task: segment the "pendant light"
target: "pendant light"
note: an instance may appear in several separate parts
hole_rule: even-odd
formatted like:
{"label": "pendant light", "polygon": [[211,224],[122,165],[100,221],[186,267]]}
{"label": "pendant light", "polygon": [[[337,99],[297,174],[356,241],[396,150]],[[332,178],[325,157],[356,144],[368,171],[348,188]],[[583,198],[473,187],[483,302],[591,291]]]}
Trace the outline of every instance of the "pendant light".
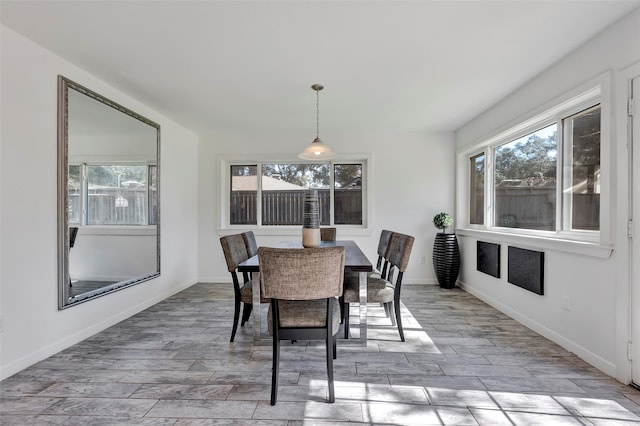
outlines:
{"label": "pendant light", "polygon": [[316,137],[314,140],[305,150],[298,154],[298,158],[309,160],[324,160],[334,158],[337,154],[332,151],[330,147],[323,143],[319,137],[319,91],[325,88],[320,84],[315,84],[310,87],[316,91],[316,111],[317,109],[316,120],[317,124],[316,129]]}

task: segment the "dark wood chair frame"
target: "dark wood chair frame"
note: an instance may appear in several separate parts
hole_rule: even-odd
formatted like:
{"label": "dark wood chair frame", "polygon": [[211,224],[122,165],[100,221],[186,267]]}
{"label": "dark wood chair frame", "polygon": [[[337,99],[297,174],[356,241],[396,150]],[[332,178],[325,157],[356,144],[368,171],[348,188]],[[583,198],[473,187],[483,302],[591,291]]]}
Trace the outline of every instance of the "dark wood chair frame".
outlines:
{"label": "dark wood chair frame", "polygon": [[252,303],[242,302],[241,288],[249,282],[250,278],[247,272],[243,272],[243,282],[241,286],[238,276],[237,268],[239,264],[249,258],[247,248],[243,234],[236,234],[234,235],[224,236],[219,239],[221,243],[227,266],[232,278],[234,289],[234,317],[230,342],[234,342],[240,316],[241,304],[242,306],[242,317],[241,326],[244,326],[251,314],[252,310]]}
{"label": "dark wood chair frame", "polygon": [[[334,403],[335,401],[333,361],[337,355],[336,346],[336,337],[333,333],[333,306],[332,299],[336,298],[342,290],[342,282],[339,282],[339,291],[333,297],[311,299],[307,298],[299,299],[300,301],[311,300],[324,300],[326,304],[326,312],[325,325],[318,327],[287,327],[281,326],[279,305],[282,300],[274,297],[270,298],[272,318],[273,358],[271,392],[271,405],[275,405],[277,401],[280,353],[280,341],[285,340],[325,340],[326,346],[326,360],[329,397],[327,402]],[[283,252],[292,250],[296,252],[319,250],[329,250],[341,253],[341,269],[338,280],[342,281],[344,273],[344,247],[333,247],[329,248],[286,249],[268,248],[259,248],[260,256],[263,252],[280,250]],[[262,277],[263,292],[268,293],[264,288],[264,280],[269,278]],[[322,271],[318,271],[316,275],[323,276]],[[291,296],[288,300],[299,300]],[[265,263],[261,260],[261,264]]]}
{"label": "dark wood chair frame", "polygon": [[[393,301],[382,302],[386,313],[390,318],[392,326],[397,326],[401,341],[405,341],[403,326],[402,324],[400,299],[403,276],[407,266],[414,240],[414,237],[407,235],[393,232],[391,236],[388,251],[388,270],[383,278],[388,281],[387,287],[393,287]],[[350,303],[343,299],[342,307],[345,338],[348,338],[349,325]],[[390,315],[393,310],[394,315]]]}

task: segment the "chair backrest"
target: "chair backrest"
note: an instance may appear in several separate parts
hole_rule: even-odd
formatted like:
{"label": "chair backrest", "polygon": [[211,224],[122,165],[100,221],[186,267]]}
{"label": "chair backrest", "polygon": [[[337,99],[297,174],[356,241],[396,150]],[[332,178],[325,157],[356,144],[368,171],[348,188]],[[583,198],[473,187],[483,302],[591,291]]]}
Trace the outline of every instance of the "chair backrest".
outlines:
{"label": "chair backrest", "polygon": [[240,234],[233,234],[235,235],[224,236],[220,238],[220,240],[227,265],[228,271],[234,273],[238,265],[249,258],[243,236]]}
{"label": "chair backrest", "polygon": [[[378,257],[376,267],[377,271],[381,271],[381,275],[384,277],[386,276],[387,264],[387,256],[391,239],[393,232],[388,230],[382,230],[380,237],[377,251]],[[380,268],[383,266],[383,259],[385,261],[383,269]]]}
{"label": "chair backrest", "polygon": [[345,247],[337,246],[322,248],[279,248],[259,247],[258,252],[260,266],[261,288],[264,297],[285,300],[310,300],[342,296],[345,258]]}
{"label": "chair backrest", "polygon": [[78,231],[79,228],[77,227],[70,227],[69,230],[69,246],[70,248],[74,247],[74,246]]}
{"label": "chair backrest", "polygon": [[334,227],[324,227],[320,228],[321,241],[336,241],[336,228]]}
{"label": "chair backrest", "polygon": [[401,273],[405,272],[408,265],[410,255],[415,238],[411,236],[394,232],[391,239],[387,256],[389,263]]}
{"label": "chair backrest", "polygon": [[248,256],[248,257],[252,257],[256,255],[258,250],[258,248],[256,240],[253,231],[249,231],[242,233]]}
{"label": "chair backrest", "polygon": [[388,230],[382,230],[381,233],[378,246],[377,253],[380,256],[384,258],[386,257],[388,250],[388,248],[393,232]]}

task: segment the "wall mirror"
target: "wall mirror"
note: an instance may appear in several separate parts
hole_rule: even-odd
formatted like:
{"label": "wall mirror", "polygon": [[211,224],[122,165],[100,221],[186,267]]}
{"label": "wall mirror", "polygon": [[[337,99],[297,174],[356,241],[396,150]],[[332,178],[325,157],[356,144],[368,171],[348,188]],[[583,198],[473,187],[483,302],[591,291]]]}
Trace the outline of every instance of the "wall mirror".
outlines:
{"label": "wall mirror", "polygon": [[160,275],[159,159],[160,125],[62,76],[58,76],[58,269],[59,309],[64,309],[114,292],[151,279]]}

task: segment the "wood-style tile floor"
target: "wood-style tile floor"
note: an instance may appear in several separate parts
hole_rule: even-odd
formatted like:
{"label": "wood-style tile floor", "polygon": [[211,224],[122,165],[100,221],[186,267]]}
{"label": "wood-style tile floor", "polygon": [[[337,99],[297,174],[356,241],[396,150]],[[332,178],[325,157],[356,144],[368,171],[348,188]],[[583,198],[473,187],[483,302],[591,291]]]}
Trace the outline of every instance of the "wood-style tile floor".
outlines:
{"label": "wood-style tile floor", "polygon": [[406,343],[400,342],[395,328],[391,328],[380,307],[369,308],[370,332],[367,348],[338,345],[338,358],[335,362],[336,403],[326,404],[327,390],[323,342],[283,344],[278,404],[270,406],[271,347],[253,345],[251,324],[240,330],[234,343],[229,343],[233,308],[231,284],[198,284],[76,345],[0,382],[0,425],[207,425],[230,424],[273,425],[355,424],[420,425],[640,425],[640,392],[607,376],[574,355],[514,321],[460,289],[445,290],[435,286],[406,285],[403,290]]}

